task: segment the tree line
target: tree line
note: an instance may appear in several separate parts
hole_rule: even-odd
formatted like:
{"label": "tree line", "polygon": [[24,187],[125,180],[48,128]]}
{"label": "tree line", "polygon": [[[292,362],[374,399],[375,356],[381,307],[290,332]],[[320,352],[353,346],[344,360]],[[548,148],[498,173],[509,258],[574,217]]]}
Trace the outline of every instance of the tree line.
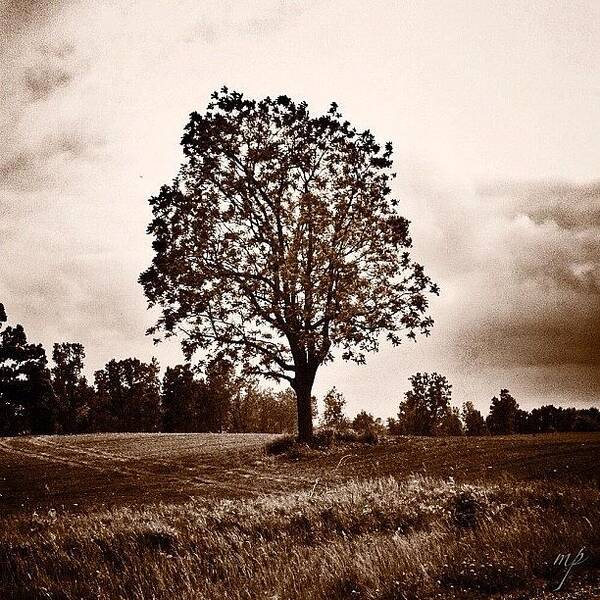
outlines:
{"label": "tree line", "polygon": [[[167,368],[161,379],[158,361],[143,362],[135,358],[113,359],[94,374],[93,382],[89,382],[84,373],[85,349],[80,343],[54,343],[50,368],[43,345],[29,343],[22,325],[8,326],[5,308],[0,302],[0,435],[100,432],[237,432],[292,433],[297,432],[297,410],[296,397],[292,389],[278,391],[261,386],[256,378],[238,375],[232,361],[214,358],[200,374],[188,363]],[[507,389],[502,389],[498,397],[492,398],[487,418],[469,402],[464,403],[461,410],[451,404],[451,386],[445,376],[435,373],[417,373],[410,378],[411,386],[400,403],[397,418],[389,418],[386,423],[363,410],[350,420],[344,413],[346,399],[334,386],[324,397],[320,426],[339,430],[372,431],[378,434],[437,436],[530,433],[558,431],[600,431],[600,412],[597,408],[581,409],[546,406],[524,411]],[[312,418],[318,417],[317,398],[311,397]]]}
{"label": "tree line", "polygon": [[84,373],[85,348],[79,343],[56,343],[53,347],[51,368],[43,345],[29,343],[22,325],[8,326],[4,306],[0,303],[0,435],[102,432],[294,432],[296,427],[296,401],[292,389],[281,392],[261,387],[256,379],[238,377],[231,362],[223,359],[212,361],[201,374],[189,364],[168,367],[161,380],[158,361],[143,362],[135,358],[113,359],[94,374],[93,382],[89,382]]}
{"label": "tree line", "polygon": [[400,403],[397,417],[388,419],[386,423],[362,409],[351,421],[344,414],[345,398],[334,388],[325,395],[321,425],[337,429],[371,430],[377,433],[386,433],[394,435],[451,436],[507,435],[511,434],[582,431],[600,431],[600,412],[597,408],[577,409],[547,405],[527,411],[520,408],[518,403],[507,389],[501,389],[499,396],[492,397],[488,415],[484,417],[471,401],[464,402],[461,409],[451,404],[451,386],[445,376],[434,373],[416,373],[409,379],[411,386]]}

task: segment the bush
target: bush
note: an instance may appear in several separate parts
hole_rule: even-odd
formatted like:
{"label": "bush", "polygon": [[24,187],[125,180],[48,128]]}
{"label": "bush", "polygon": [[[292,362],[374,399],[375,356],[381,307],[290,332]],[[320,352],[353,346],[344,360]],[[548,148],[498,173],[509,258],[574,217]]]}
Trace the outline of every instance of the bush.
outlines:
{"label": "bush", "polygon": [[330,428],[324,428],[318,430],[314,432],[313,439],[310,444],[311,447],[324,450],[331,447],[336,437],[336,431]]}
{"label": "bush", "polygon": [[310,450],[326,451],[336,444],[366,444],[373,445],[379,443],[379,436],[377,432],[373,427],[360,432],[350,429],[336,430],[332,428],[322,428],[315,431],[313,435],[313,439],[307,444],[300,444],[295,436],[289,435],[280,436],[270,442],[266,446],[266,453],[270,455],[280,455],[285,454],[288,458],[297,459],[310,454]]}
{"label": "bush", "polygon": [[359,438],[359,442],[367,444],[374,445],[379,443],[379,436],[376,430],[372,428],[370,428],[360,433]]}
{"label": "bush", "polygon": [[266,448],[266,453],[272,455],[276,455],[283,454],[290,451],[294,447],[296,443],[296,438],[291,435],[284,435],[278,437],[270,442],[267,443]]}
{"label": "bush", "polygon": [[360,436],[358,432],[353,429],[342,429],[335,432],[335,437],[337,441],[345,443],[356,443],[360,441]]}

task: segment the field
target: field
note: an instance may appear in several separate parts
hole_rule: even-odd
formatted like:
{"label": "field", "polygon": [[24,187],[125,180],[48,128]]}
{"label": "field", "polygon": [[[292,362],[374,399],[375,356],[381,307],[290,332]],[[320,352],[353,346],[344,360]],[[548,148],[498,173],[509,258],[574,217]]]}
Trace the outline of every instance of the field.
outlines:
{"label": "field", "polygon": [[[0,536],[0,598],[275,598],[284,599],[401,598],[597,598],[600,540],[600,433],[476,438],[396,438],[374,446],[353,444],[303,453],[298,457],[266,455],[265,444],[275,436],[248,434],[118,434],[0,439],[0,487],[3,527]],[[561,592],[551,592],[565,573],[553,563],[559,553],[576,553],[584,547],[586,562],[571,571]]]}

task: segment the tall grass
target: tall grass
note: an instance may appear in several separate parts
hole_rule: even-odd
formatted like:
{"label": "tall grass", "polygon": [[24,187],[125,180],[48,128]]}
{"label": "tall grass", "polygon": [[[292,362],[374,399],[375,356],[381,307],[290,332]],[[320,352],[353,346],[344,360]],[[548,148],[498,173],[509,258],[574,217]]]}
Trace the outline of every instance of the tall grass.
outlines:
{"label": "tall grass", "polygon": [[[267,599],[296,600],[447,598],[475,598],[518,590],[530,592],[556,584],[562,572],[553,564],[557,553],[575,552],[586,546],[585,573],[597,570],[600,545],[600,491],[570,488],[557,484],[500,482],[469,485],[422,477],[400,482],[392,478],[348,483],[334,489],[245,501],[194,501],[182,506],[156,505],[138,509],[120,509],[83,515],[55,514],[20,516],[6,520],[0,538],[0,598],[96,598]],[[583,574],[583,564],[580,572],[572,574],[570,584]]]}

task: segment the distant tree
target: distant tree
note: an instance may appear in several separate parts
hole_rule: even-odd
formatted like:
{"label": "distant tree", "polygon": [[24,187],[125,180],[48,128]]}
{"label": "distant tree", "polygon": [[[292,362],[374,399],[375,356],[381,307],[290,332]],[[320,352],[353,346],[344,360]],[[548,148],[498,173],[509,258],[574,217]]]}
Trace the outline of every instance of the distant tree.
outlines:
{"label": "distant tree", "polygon": [[128,358],[120,361],[113,359],[104,368],[95,373],[95,380],[97,392],[97,402],[94,415],[95,425],[98,430],[137,432],[150,432],[159,430],[161,421],[161,405],[159,373],[159,366],[155,359],[148,363],[144,363],[135,358]]}
{"label": "distant tree", "polygon": [[398,418],[399,427],[402,432],[407,434],[433,436],[441,434],[444,420],[450,412],[451,386],[445,377],[437,373],[417,373],[409,378],[413,388],[405,393],[405,398],[400,404]]}
{"label": "distant tree", "polygon": [[207,365],[205,373],[206,391],[204,401],[202,405],[200,417],[207,431],[216,432],[225,431],[236,427],[231,422],[232,403],[239,393],[243,380],[236,375],[233,363],[229,360],[218,356]]}
{"label": "distant tree", "polygon": [[305,103],[296,104],[286,96],[255,101],[225,89],[215,92],[205,114],[192,113],[182,141],[185,160],[176,179],[150,200],[154,217],[147,231],[154,237],[155,256],[151,267],[139,277],[150,305],[161,306],[162,315],[149,334],[183,335],[182,347],[188,358],[201,349],[209,361],[220,353],[242,367],[244,374],[289,381],[296,394],[299,438],[306,441],[312,436],[311,390],[319,367],[333,358],[332,349],[341,348],[343,359],[363,363],[367,352],[376,351],[383,332],[393,344],[431,330],[427,294],[438,291],[420,265],[410,259],[409,222],[398,213],[397,200],[390,198],[392,145],[380,146],[369,131],[359,132],[343,119],[335,103],[324,116],[311,117]]}
{"label": "distant tree", "polygon": [[402,428],[398,420],[392,417],[389,417],[386,422],[386,426],[387,430],[390,435],[400,435],[403,433]]}
{"label": "distant tree", "polygon": [[579,409],[577,412],[573,427],[575,431],[583,432],[600,431],[600,412],[596,407],[585,409]]}
{"label": "distant tree", "polygon": [[370,413],[362,409],[354,418],[352,421],[351,426],[354,430],[358,431],[362,431],[370,429],[376,427],[376,420],[374,416]]}
{"label": "distant tree", "polygon": [[85,355],[84,347],[78,343],[65,343],[54,343],[52,359],[55,365],[51,368],[52,386],[57,396],[59,409],[58,420],[63,433],[75,433],[86,429],[88,415],[94,391],[88,384],[83,372]]}
{"label": "distant tree", "polygon": [[246,379],[237,389],[235,394],[231,398],[229,402],[229,411],[228,416],[227,431],[236,433],[251,432],[260,432],[261,420],[260,406],[261,402],[266,402],[270,404],[271,399],[269,394],[262,390],[256,381],[252,379]]}
{"label": "distant tree", "polygon": [[330,390],[328,391],[323,400],[324,406],[321,425],[325,427],[343,428],[350,424],[344,414],[344,408],[346,401],[342,393],[338,391],[335,386]]}
{"label": "distant tree", "polygon": [[573,408],[564,408],[551,405],[545,405],[541,407],[532,409],[529,414],[527,422],[527,431],[531,433],[560,431],[562,432],[571,431],[574,429],[577,416],[577,411]]}
{"label": "distant tree", "polygon": [[475,408],[472,402],[468,401],[463,404],[462,411],[462,419],[464,423],[466,436],[478,436],[485,435],[487,431],[485,420],[480,411]]}
{"label": "distant tree", "polygon": [[194,432],[207,430],[202,421],[201,414],[203,405],[206,401],[206,387],[203,381],[197,378],[189,364],[185,364],[167,368],[163,377],[162,384],[163,432]]}
{"label": "distant tree", "polygon": [[515,415],[514,425],[514,429],[515,433],[531,433],[530,429],[531,427],[530,414],[528,411],[518,408]]}
{"label": "distant tree", "polygon": [[246,381],[240,386],[239,391],[231,402],[230,421],[228,431],[236,432],[291,433],[296,432],[296,404],[292,389],[275,393],[272,389],[261,387],[256,380],[251,379]]}
{"label": "distant tree", "polygon": [[56,432],[57,426],[57,398],[52,388],[45,351],[41,345],[29,344],[22,326],[4,326],[7,320],[4,306],[0,303],[0,435],[11,435],[27,432],[35,434],[44,434]]}
{"label": "distant tree", "polygon": [[[276,402],[275,407],[268,412],[267,418],[272,419],[276,422],[276,426],[271,429],[265,430],[280,433],[293,433],[297,431],[297,421],[296,398],[292,388],[280,391],[276,395]],[[313,395],[312,401],[313,411],[313,418],[316,418],[316,414],[317,404],[316,399]]]}
{"label": "distant tree", "polygon": [[438,435],[447,436],[460,436],[464,434],[464,430],[462,422],[460,418],[460,412],[458,407],[451,407],[442,418],[439,429]]}
{"label": "distant tree", "polygon": [[517,419],[519,416],[519,405],[506,388],[500,391],[500,397],[494,397],[491,402],[490,410],[486,422],[488,430],[493,434],[511,434],[516,432],[517,428]]}

